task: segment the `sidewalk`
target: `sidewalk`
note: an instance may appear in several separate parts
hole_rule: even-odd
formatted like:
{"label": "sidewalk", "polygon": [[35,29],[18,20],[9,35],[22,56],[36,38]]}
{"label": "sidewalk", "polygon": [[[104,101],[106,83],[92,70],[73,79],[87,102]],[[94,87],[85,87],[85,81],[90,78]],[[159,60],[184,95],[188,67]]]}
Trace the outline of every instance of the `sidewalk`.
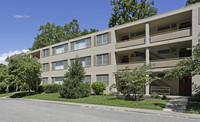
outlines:
{"label": "sidewalk", "polygon": [[154,110],[142,109],[132,108],[122,107],[108,106],[102,105],[86,104],[80,103],[64,102],[53,101],[43,100],[31,99],[15,98],[2,98],[5,99],[13,99],[17,100],[32,101],[46,103],[59,104],[64,105],[77,106],[89,108],[94,109],[99,109],[115,111],[126,112],[133,113],[146,114],[158,116],[165,116],[177,118],[189,119],[194,120],[199,120],[200,122],[200,115],[196,114],[181,113],[175,112],[164,111]]}
{"label": "sidewalk", "polygon": [[179,97],[175,97],[170,99],[166,106],[167,107],[162,110],[164,111],[175,112],[179,112],[184,113],[186,110],[187,103],[188,101],[188,97],[180,96]]}

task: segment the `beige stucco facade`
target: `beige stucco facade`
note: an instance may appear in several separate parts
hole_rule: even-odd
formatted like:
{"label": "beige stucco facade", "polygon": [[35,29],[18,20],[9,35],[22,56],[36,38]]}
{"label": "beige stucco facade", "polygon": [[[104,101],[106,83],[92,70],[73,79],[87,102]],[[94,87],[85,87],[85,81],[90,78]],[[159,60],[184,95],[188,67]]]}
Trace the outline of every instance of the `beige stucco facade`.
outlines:
{"label": "beige stucco facade", "polygon": [[[200,4],[197,4],[189,6],[183,8],[147,18],[137,21],[115,27],[104,30],[69,40],[65,41],[42,48],[32,51],[29,53],[39,58],[39,62],[42,64],[48,63],[49,67],[48,71],[44,71],[41,75],[42,78],[48,78],[48,84],[52,83],[52,77],[63,77],[67,69],[59,70],[52,70],[52,63],[58,61],[62,61],[67,60],[70,66],[70,59],[76,58],[76,56],[80,57],[84,57],[91,56],[91,66],[85,67],[86,75],[91,75],[91,83],[96,81],[96,75],[107,74],[109,77],[109,83],[106,91],[109,92],[109,87],[116,82],[115,76],[112,74],[118,70],[123,70],[127,66],[132,68],[146,64],[154,64],[152,71],[158,72],[162,72],[163,70],[172,68],[179,61],[183,58],[189,56],[191,53],[187,50],[198,43],[199,38],[200,26],[199,12]],[[80,40],[87,38],[91,38],[91,46],[83,49],[71,51],[71,43]],[[170,87],[170,94],[175,95],[179,95],[179,80],[170,81],[166,81],[164,78],[162,81]],[[100,54],[109,54],[109,63],[106,65],[96,66],[96,55]],[[52,52],[53,47],[59,46],[64,44],[68,44],[68,49],[66,53],[64,53],[53,55]],[[96,42],[97,40],[97,35],[108,33],[108,42],[109,43],[97,46]],[[191,79],[194,84],[200,84],[199,78],[196,76]],[[43,58],[43,50],[49,49],[49,56]],[[150,86],[146,86],[145,94],[149,94],[151,90]],[[184,54],[184,56],[180,56]]]}

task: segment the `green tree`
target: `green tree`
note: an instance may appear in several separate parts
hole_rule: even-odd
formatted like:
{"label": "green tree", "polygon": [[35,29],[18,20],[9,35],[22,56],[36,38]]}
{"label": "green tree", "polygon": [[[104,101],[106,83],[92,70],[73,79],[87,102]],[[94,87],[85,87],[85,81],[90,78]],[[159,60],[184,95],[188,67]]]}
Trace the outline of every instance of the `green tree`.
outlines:
{"label": "green tree", "polygon": [[80,62],[78,58],[76,58],[74,64],[73,62],[71,68],[70,66],[68,72],[66,72],[65,77],[65,78],[62,88],[60,92],[61,97],[66,98],[74,99],[77,98],[88,97],[90,95],[91,91],[90,84],[88,83],[83,83],[83,80],[85,76],[85,71],[83,67],[82,68],[82,63]]}
{"label": "green tree", "polygon": [[193,50],[193,56],[183,59],[176,64],[174,68],[167,70],[163,71],[165,72],[165,78],[167,78],[169,80],[180,78],[181,78],[185,76],[194,76],[200,74],[200,46],[199,44],[195,46]]}
{"label": "green tree", "polygon": [[116,86],[118,90],[128,97],[130,97],[130,94],[133,94],[135,100],[137,99],[137,95],[140,90],[144,88],[144,87],[152,82],[157,79],[159,78],[155,77],[151,77],[152,72],[148,70],[151,68],[151,65],[146,66],[145,64],[144,66],[133,68],[135,69],[131,69],[128,67],[126,67],[125,70],[121,71],[116,71],[118,72],[114,73],[118,80]]}
{"label": "green tree", "polygon": [[29,54],[21,53],[22,54],[17,54],[7,58],[6,60],[8,63],[8,73],[10,76],[10,80],[12,80],[12,83],[16,84],[16,89],[17,91],[19,87],[25,83],[27,85],[30,93],[31,88],[33,90],[37,90],[37,88],[41,81],[40,77],[41,71],[41,64],[39,63],[37,58],[33,57],[32,58]]}
{"label": "green tree", "polygon": [[150,2],[147,2],[147,0],[141,0],[139,3],[138,0],[111,0],[110,2],[113,7],[113,12],[115,12],[111,14],[111,17],[109,21],[109,27],[113,27],[117,25],[121,25],[130,22],[145,18],[152,16],[157,14],[157,9],[153,7],[154,3],[154,0]]}
{"label": "green tree", "polygon": [[200,2],[200,0],[187,0],[186,5],[186,6]]}
{"label": "green tree", "polygon": [[0,93],[3,92],[5,92],[5,89],[7,92],[9,88],[8,75],[8,70],[6,65],[0,64]]}
{"label": "green tree", "polygon": [[53,44],[63,41],[67,40],[84,35],[92,33],[98,31],[97,29],[92,28],[88,31],[87,29],[84,29],[83,33],[80,29],[78,21],[75,19],[72,20],[72,21],[64,25],[65,26],[56,25],[53,23],[47,22],[47,24],[43,26],[40,26],[39,31],[38,29],[39,33],[35,38],[35,41],[32,47],[28,49],[33,50],[40,48]]}

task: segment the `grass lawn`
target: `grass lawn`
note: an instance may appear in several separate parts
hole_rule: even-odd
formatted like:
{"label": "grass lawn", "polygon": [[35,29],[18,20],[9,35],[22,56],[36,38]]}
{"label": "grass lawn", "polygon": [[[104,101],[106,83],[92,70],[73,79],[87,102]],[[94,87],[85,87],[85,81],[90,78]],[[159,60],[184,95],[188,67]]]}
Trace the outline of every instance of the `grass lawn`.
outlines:
{"label": "grass lawn", "polygon": [[14,93],[12,92],[10,93],[8,93],[0,94],[0,97],[4,97],[9,96]]}
{"label": "grass lawn", "polygon": [[125,98],[121,98],[114,96],[92,96],[84,98],[74,99],[68,99],[60,98],[60,95],[57,93],[53,93],[51,94],[37,94],[27,95],[20,95],[20,98],[35,99],[46,100],[57,101],[72,102],[79,103],[96,104],[101,105],[118,106],[122,107],[139,108],[148,109],[161,110],[166,106],[167,102],[166,100],[154,99],[146,99],[142,101],[134,101],[126,100]]}
{"label": "grass lawn", "polygon": [[200,114],[200,101],[188,101],[187,108],[186,112],[189,113],[191,113]]}

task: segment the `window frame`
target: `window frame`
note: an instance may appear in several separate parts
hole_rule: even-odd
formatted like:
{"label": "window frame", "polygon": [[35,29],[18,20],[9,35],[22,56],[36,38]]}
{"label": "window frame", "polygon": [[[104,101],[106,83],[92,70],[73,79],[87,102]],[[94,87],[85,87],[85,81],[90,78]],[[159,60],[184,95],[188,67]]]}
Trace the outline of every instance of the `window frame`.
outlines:
{"label": "window frame", "polygon": [[49,71],[49,63],[43,63],[42,66],[42,70],[43,72],[48,71]]}
{"label": "window frame", "polygon": [[[96,36],[96,46],[99,46],[109,44],[109,33],[108,32],[106,33],[100,34]],[[104,36],[107,35],[107,40],[105,44],[104,42]],[[98,43],[99,39],[98,41],[98,37],[102,37],[101,38],[100,42],[102,43]]]}
{"label": "window frame", "polygon": [[[97,75],[96,76],[96,81],[101,81],[105,83],[107,87],[108,85],[109,87],[109,74],[99,74]],[[104,81],[104,77],[106,76],[107,77],[107,81]],[[102,77],[100,78],[101,80],[98,79],[98,77]]]}
{"label": "window frame", "polygon": [[[74,51],[88,48],[91,48],[91,37],[87,38],[81,40],[70,42],[71,47],[70,45],[71,48],[70,51]],[[76,48],[76,43],[82,42],[80,41],[84,41],[85,45],[85,47],[84,48],[80,48],[76,49],[75,46]]]}
{"label": "window frame", "polygon": [[[66,53],[68,52],[68,43],[65,44],[61,45],[60,45],[53,47],[52,48],[52,55],[56,55]],[[56,53],[57,48],[60,48],[58,47],[63,48],[63,51],[60,53]]]}
{"label": "window frame", "polygon": [[[68,69],[68,60],[62,60],[64,61],[60,61],[52,62],[52,70],[54,71],[59,70],[63,70]],[[61,63],[59,62],[63,62],[63,68],[61,69],[56,69],[56,63]]]}
{"label": "window frame", "polygon": [[49,51],[49,49],[45,49],[41,51],[43,51],[43,53],[42,57],[46,57],[50,56]]}
{"label": "window frame", "polygon": [[[96,65],[98,66],[109,65],[109,59],[110,61],[109,57],[109,53],[104,53],[106,54],[102,54],[96,55]],[[98,61],[98,56],[101,56],[101,64],[98,63],[99,59]],[[104,56],[106,56],[107,54],[107,63],[103,63],[106,62],[104,60]]]}

